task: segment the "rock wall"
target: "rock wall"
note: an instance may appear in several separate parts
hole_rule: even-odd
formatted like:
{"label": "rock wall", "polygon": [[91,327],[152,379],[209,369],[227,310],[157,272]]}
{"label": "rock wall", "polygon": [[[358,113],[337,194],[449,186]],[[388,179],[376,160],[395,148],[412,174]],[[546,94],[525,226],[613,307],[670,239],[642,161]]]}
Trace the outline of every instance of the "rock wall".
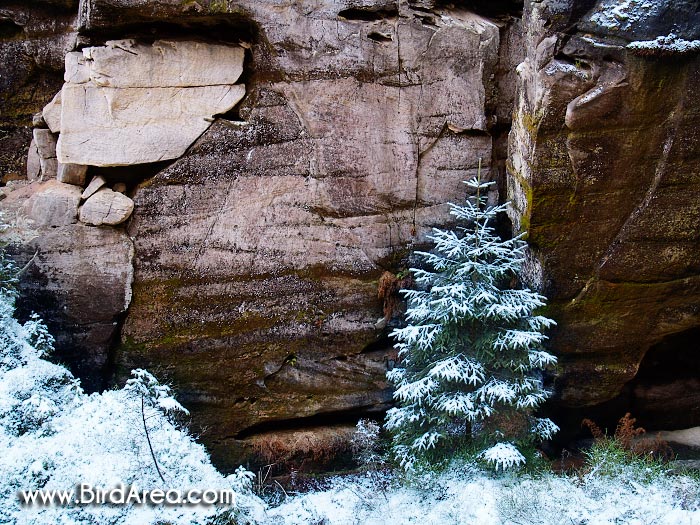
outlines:
{"label": "rock wall", "polygon": [[[529,232],[528,280],[551,297],[550,315],[560,322],[551,342],[562,363],[555,382],[560,407],[592,406],[615,397],[634,376],[649,347],[657,360],[672,335],[698,327],[698,108],[691,91],[698,78],[698,2],[566,1],[519,2],[443,2],[435,0],[329,0],[324,2],[132,0],[83,0],[1,8],[0,50],[11,55],[29,49],[2,85],[3,125],[10,138],[0,144],[6,198],[0,204],[10,228],[2,234],[23,269],[23,310],[38,309],[59,336],[59,351],[93,389],[124,378],[131,367],[146,367],[173,384],[219,466],[230,467],[273,435],[304,435],[310,428],[331,440],[347,439],[348,425],[362,415],[381,414],[392,398],[383,376],[395,358],[387,334],[401,316],[386,319],[377,288],[381,273],[404,270],[432,227],[450,225],[446,202],[465,199],[464,180],[475,174],[481,158],[484,176],[499,182],[491,200],[512,199],[512,229]],[[630,388],[656,400],[666,390],[643,381]],[[36,74],[44,80],[29,98],[21,98]]]}
{"label": "rock wall", "polygon": [[32,115],[41,109],[61,87],[64,60],[64,56],[76,46],[78,37],[75,25],[77,17],[77,2],[56,0],[43,2],[4,1],[0,7],[0,62],[4,65],[0,77],[0,182],[23,179],[27,171],[28,150],[32,134]]}
{"label": "rock wall", "polygon": [[[560,357],[561,368],[557,384],[560,403],[573,408],[604,402],[616,397],[636,373],[647,350],[667,337],[700,325],[700,227],[700,203],[698,199],[700,164],[700,112],[694,91],[700,76],[700,15],[698,2],[532,2],[525,5],[526,59],[518,66],[519,90],[510,142],[508,194],[515,204],[511,215],[517,230],[527,230],[532,252],[531,279],[550,297],[551,314],[559,323],[550,343]],[[671,395],[668,410],[674,411]]]}
{"label": "rock wall", "polygon": [[117,342],[118,334],[118,322],[130,303],[133,274],[133,243],[122,229],[97,228],[78,221],[78,212],[82,191],[76,186],[52,180],[4,188],[7,195],[0,204],[4,223],[2,240],[20,268],[22,298],[18,305],[18,315],[27,316],[33,311],[39,312],[55,336],[58,358],[69,364],[88,389],[102,388],[107,378],[109,363],[108,349]]}
{"label": "rock wall", "polygon": [[136,241],[136,277],[133,302],[123,326],[123,343],[115,359],[124,367],[156,363],[167,369],[187,403],[197,407],[197,423],[218,430],[209,442],[217,458],[231,457],[240,439],[273,428],[342,423],[386,408],[391,396],[384,377],[392,353],[381,322],[382,306],[377,297],[377,280],[383,271],[398,271],[407,264],[408,251],[434,225],[448,221],[445,203],[465,197],[462,180],[474,174],[480,157],[488,170],[493,153],[487,99],[496,88],[492,76],[498,59],[499,29],[493,22],[462,10],[442,10],[428,25],[406,4],[402,13],[380,4],[355,14],[342,3],[327,3],[316,10],[293,5],[284,10],[284,25],[270,6],[250,3],[251,17],[260,25],[257,43],[252,44],[246,98],[237,110],[237,120],[219,119],[184,156],[141,186],[135,195],[136,211],[128,232]]}
{"label": "rock wall", "polygon": [[[503,55],[513,59],[499,40],[518,24],[506,14],[495,20],[460,8],[405,2],[327,2],[312,6],[267,2],[207,3],[82,1],[75,26],[81,37],[76,49],[67,53],[63,88],[55,98],[48,97],[35,133],[32,178],[61,182],[9,185],[5,209],[16,211],[8,235],[23,235],[28,207],[22,199],[36,201],[52,184],[74,199],[68,205],[71,228],[78,217],[82,230],[126,238],[133,246],[133,282],[125,276],[130,302],[99,313],[119,324],[119,339],[80,345],[73,365],[95,384],[112,369],[118,380],[130,367],[146,366],[173,383],[193,414],[196,428],[211,428],[202,436],[221,465],[234,465],[248,437],[282,428],[335,427],[339,436],[361,414],[381,413],[392,399],[383,376],[394,357],[376,286],[381,273],[406,268],[411,247],[422,244],[430,227],[448,222],[446,202],[465,199],[464,180],[475,174],[481,158],[484,176],[496,176],[505,159],[504,139],[509,123],[509,102],[499,102],[514,96],[511,68],[502,64]],[[26,275],[27,305],[52,310],[28,282],[45,282],[36,276],[62,275],[58,288],[77,295],[69,264],[59,260],[51,273],[39,267]],[[135,206],[127,226],[100,226],[107,213],[120,208],[105,185],[125,184]],[[80,333],[73,318],[61,322],[73,349]],[[86,322],[94,322],[93,306],[72,301]],[[39,236],[35,242],[39,256],[58,250]],[[116,255],[105,241],[105,251],[94,261],[101,267]],[[110,290],[94,290],[97,302],[122,289],[115,284]],[[52,198],[40,200],[43,210],[58,206]],[[30,249],[18,249],[22,264],[30,259]],[[69,223],[50,227],[67,233]],[[169,165],[151,163],[177,158]]]}

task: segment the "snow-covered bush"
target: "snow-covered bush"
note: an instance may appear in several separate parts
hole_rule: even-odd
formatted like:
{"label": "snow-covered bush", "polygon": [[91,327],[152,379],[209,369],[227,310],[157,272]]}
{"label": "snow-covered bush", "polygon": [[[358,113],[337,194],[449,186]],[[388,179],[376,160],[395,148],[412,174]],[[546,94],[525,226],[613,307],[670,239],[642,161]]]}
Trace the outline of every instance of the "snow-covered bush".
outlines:
{"label": "snow-covered bush", "polygon": [[[53,341],[44,324],[35,316],[23,324],[14,319],[15,290],[13,286],[12,267],[0,251],[0,429],[0,523],[47,524],[148,524],[152,523],[203,524],[223,519],[243,523],[261,515],[263,505],[251,492],[251,473],[241,470],[228,477],[221,475],[211,464],[206,451],[185,432],[175,427],[166,414],[174,409],[184,410],[171,395],[168,389],[146,371],[137,371],[125,388],[87,396],[68,370],[43,358],[52,350]],[[97,489],[112,489],[120,485],[136,487],[140,490],[235,490],[234,501],[222,506],[124,505],[25,505],[20,502],[20,491],[45,490],[75,490],[79,484],[87,484]]]}
{"label": "snow-covered bush", "polygon": [[382,462],[382,455],[380,449],[379,437],[381,428],[377,422],[367,419],[360,419],[356,425],[356,429],[350,441],[351,450],[356,461],[361,465],[370,469],[375,468]]}
{"label": "snow-covered bush", "polygon": [[479,454],[479,458],[484,460],[489,464],[493,466],[496,471],[500,469],[504,471],[525,463],[526,459],[514,445],[510,443],[498,443],[493,446],[485,450]]}
{"label": "snow-covered bush", "polygon": [[402,466],[409,470],[420,460],[434,461],[440,457],[449,457],[456,449],[470,441],[477,454],[495,467],[508,468],[523,463],[525,459],[516,448],[539,439],[547,439],[559,429],[550,420],[533,417],[534,410],[549,396],[542,383],[542,371],[557,360],[541,347],[547,337],[541,332],[555,323],[533,312],[546,303],[544,297],[528,289],[512,289],[511,284],[522,265],[526,244],[518,237],[502,241],[492,226],[497,214],[505,211],[506,205],[488,206],[482,195],[490,184],[475,178],[467,183],[475,193],[463,206],[452,204],[451,212],[462,225],[454,231],[434,229],[429,239],[435,243],[432,253],[416,252],[424,267],[411,269],[418,289],[402,291],[408,302],[406,315],[407,327],[392,331],[401,361],[387,376],[396,388],[394,396],[399,406],[388,411],[385,425],[394,435],[393,453]]}

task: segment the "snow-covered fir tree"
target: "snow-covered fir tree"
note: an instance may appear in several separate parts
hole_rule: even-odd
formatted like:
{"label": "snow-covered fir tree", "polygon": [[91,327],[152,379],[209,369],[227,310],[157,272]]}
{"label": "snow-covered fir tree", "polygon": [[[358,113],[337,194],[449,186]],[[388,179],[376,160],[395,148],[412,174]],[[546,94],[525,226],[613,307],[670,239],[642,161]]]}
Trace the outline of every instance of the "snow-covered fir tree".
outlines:
{"label": "snow-covered fir tree", "polygon": [[427,238],[436,244],[430,253],[416,252],[421,268],[412,268],[417,289],[401,291],[407,300],[406,327],[392,331],[400,359],[399,365],[387,374],[395,389],[394,397],[398,406],[388,411],[385,426],[393,434],[393,455],[408,471],[419,461],[446,458],[457,448],[468,446],[482,459],[497,469],[505,469],[525,463],[522,447],[550,437],[559,429],[551,420],[534,417],[535,410],[549,395],[542,383],[542,371],[557,360],[543,349],[544,330],[556,323],[533,312],[546,303],[544,297],[528,289],[513,289],[511,283],[516,280],[524,259],[526,244],[520,236],[502,241],[493,228],[497,214],[505,211],[507,205],[489,206],[484,195],[490,184],[475,178],[467,183],[474,193],[463,206],[451,204],[451,212],[460,225],[453,232],[437,229]]}

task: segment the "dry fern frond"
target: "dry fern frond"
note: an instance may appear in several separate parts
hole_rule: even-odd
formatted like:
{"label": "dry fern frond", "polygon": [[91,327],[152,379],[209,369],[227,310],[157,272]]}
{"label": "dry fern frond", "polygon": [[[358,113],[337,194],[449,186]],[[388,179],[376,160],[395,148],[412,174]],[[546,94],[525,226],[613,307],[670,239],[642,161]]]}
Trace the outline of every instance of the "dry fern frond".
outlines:
{"label": "dry fern frond", "polygon": [[617,425],[614,436],[615,440],[619,443],[624,450],[632,451],[632,449],[634,438],[646,432],[644,428],[639,427],[635,428],[636,419],[631,417],[631,414],[628,412],[620,419]]}
{"label": "dry fern frond", "polygon": [[634,456],[653,456],[662,459],[669,459],[673,456],[673,452],[669,444],[658,435],[653,439],[637,439],[647,431],[641,427],[635,427],[636,419],[631,417],[631,413],[626,413],[618,422],[613,438],[609,438],[596,423],[589,419],[583,419],[581,425],[589,428],[596,442],[600,442],[606,440],[611,440],[617,444],[621,449]]}
{"label": "dry fern frond", "polygon": [[593,437],[597,441],[602,440],[606,437],[604,433],[598,425],[590,419],[586,418],[581,422],[581,426],[587,427],[590,431]]}
{"label": "dry fern frond", "polygon": [[397,312],[400,304],[400,295],[399,293],[401,289],[409,288],[413,282],[410,276],[400,278],[396,275],[386,270],[381,276],[378,283],[378,298],[383,301],[383,312],[385,321],[389,321],[393,315]]}

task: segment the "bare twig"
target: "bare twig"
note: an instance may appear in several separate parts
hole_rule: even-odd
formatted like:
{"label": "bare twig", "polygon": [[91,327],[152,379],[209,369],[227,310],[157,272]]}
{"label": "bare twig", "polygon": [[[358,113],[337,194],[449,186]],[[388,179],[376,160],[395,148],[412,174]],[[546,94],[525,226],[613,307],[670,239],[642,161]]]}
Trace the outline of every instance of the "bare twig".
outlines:
{"label": "bare twig", "polygon": [[142,394],[141,399],[141,405],[142,419],[145,433],[150,452],[155,466],[159,476],[161,480],[165,483],[165,480],[162,474],[157,461],[152,445],[146,423],[145,410],[144,396]]}

